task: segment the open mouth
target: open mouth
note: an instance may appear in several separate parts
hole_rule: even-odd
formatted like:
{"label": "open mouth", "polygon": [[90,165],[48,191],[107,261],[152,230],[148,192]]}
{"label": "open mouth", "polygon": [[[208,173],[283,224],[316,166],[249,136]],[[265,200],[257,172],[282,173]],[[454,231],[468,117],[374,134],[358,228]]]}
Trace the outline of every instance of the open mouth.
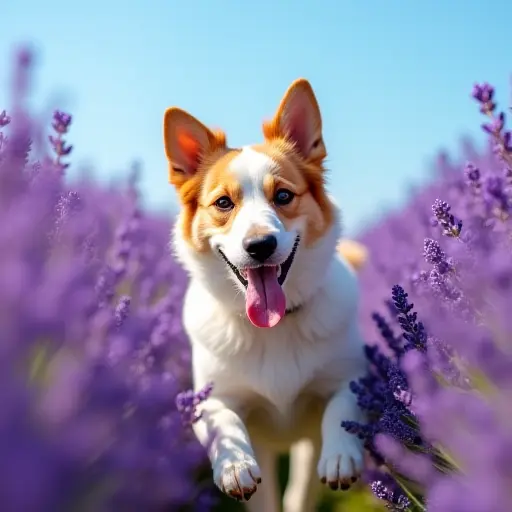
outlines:
{"label": "open mouth", "polygon": [[282,288],[292,264],[301,238],[297,235],[292,250],[286,260],[281,265],[262,265],[255,267],[248,267],[241,269],[232,264],[219,248],[219,253],[246,290],[245,296],[247,316],[253,325],[260,327],[273,327],[282,319],[286,311],[286,299]]}
{"label": "open mouth", "polygon": [[[291,252],[286,260],[278,266],[277,273],[277,280],[280,286],[283,285],[293,262],[300,240],[300,236],[297,235]],[[243,286],[247,288],[248,284],[247,275],[248,269],[240,269],[231,263],[220,248],[217,250],[226,263]],[[265,267],[262,265],[256,268]]]}

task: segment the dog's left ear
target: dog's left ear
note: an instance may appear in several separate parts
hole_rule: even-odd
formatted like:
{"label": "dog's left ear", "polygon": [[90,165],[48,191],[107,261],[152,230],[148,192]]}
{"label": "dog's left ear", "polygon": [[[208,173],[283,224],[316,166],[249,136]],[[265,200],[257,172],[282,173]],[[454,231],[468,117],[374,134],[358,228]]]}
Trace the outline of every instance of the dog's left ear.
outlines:
{"label": "dog's left ear", "polygon": [[293,82],[286,92],[272,120],[263,124],[263,132],[266,139],[283,138],[293,142],[304,159],[314,162],[319,162],[325,158],[326,150],[322,135],[322,121],[319,107],[311,85],[306,79],[301,78]]}

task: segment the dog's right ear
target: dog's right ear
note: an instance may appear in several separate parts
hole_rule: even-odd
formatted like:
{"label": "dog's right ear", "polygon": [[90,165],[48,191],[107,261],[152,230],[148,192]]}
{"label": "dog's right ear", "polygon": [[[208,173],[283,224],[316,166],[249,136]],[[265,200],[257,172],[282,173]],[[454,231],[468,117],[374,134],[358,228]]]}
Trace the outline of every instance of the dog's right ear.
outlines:
{"label": "dog's right ear", "polygon": [[165,151],[169,164],[169,181],[178,189],[195,174],[206,156],[217,149],[226,148],[226,138],[224,133],[219,131],[213,132],[194,117],[182,109],[171,107],[164,113],[164,143]]}

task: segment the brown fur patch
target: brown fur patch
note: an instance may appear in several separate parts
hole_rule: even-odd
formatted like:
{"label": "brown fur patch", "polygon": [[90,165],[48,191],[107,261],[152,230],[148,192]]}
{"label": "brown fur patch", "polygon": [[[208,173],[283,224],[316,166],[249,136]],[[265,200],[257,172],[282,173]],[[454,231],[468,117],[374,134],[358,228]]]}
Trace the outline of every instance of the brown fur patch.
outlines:
{"label": "brown fur patch", "polygon": [[182,228],[183,236],[186,240],[195,245],[193,239],[193,226],[194,218],[200,205],[200,199],[203,189],[204,179],[209,170],[209,165],[213,162],[220,160],[231,152],[227,149],[220,149],[206,156],[205,161],[200,164],[196,173],[192,176],[184,177],[170,170],[171,181],[176,187],[182,208],[180,219]]}
{"label": "brown fur patch", "polygon": [[[184,237],[199,251],[209,251],[208,238],[214,233],[223,233],[228,232],[242,203],[242,190],[239,183],[229,170],[229,164],[241,151],[237,149],[230,149],[225,151],[221,155],[217,154],[210,155],[202,163],[194,179],[194,183],[191,187],[190,194],[193,198],[194,207],[182,218]],[[234,208],[227,211],[221,211],[215,205],[215,201],[223,196],[228,196],[234,204]]]}
{"label": "brown fur patch", "polygon": [[360,243],[353,240],[347,239],[342,239],[338,244],[337,249],[338,253],[344,258],[355,271],[359,271],[366,263],[368,259],[368,252],[365,246]]}

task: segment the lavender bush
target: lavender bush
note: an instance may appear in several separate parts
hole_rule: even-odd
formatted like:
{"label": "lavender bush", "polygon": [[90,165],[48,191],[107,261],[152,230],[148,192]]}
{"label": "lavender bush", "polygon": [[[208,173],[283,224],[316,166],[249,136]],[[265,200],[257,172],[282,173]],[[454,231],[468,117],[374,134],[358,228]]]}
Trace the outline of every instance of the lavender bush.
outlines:
{"label": "lavender bush", "polygon": [[344,428],[365,440],[374,465],[366,476],[374,493],[391,510],[442,512],[501,512],[512,507],[512,314],[512,135],[505,127],[505,114],[496,110],[493,87],[475,84],[472,95],[486,121],[481,127],[489,136],[488,150],[481,155],[468,143],[465,148],[467,163],[455,166],[444,156],[438,161],[439,175],[434,183],[417,192],[405,208],[387,218],[361,236],[373,257],[362,276],[363,294],[362,321],[367,339],[381,339],[365,348],[371,366],[370,374],[351,386],[368,415],[368,424],[343,423]]}
{"label": "lavender bush", "polygon": [[210,510],[211,479],[198,480],[205,461],[203,451],[182,424],[182,417],[175,403],[176,393],[190,386],[188,345],[180,323],[180,304],[186,280],[168,253],[170,221],[142,212],[133,180],[124,188],[99,188],[85,182],[69,185],[64,178],[72,147],[65,142],[73,119],[63,112],[55,112],[49,135],[31,119],[25,106],[31,71],[31,54],[19,52],[14,75],[13,100],[9,110],[0,112],[0,454],[0,509],[5,512],[82,511],[120,510],[125,511]]}

